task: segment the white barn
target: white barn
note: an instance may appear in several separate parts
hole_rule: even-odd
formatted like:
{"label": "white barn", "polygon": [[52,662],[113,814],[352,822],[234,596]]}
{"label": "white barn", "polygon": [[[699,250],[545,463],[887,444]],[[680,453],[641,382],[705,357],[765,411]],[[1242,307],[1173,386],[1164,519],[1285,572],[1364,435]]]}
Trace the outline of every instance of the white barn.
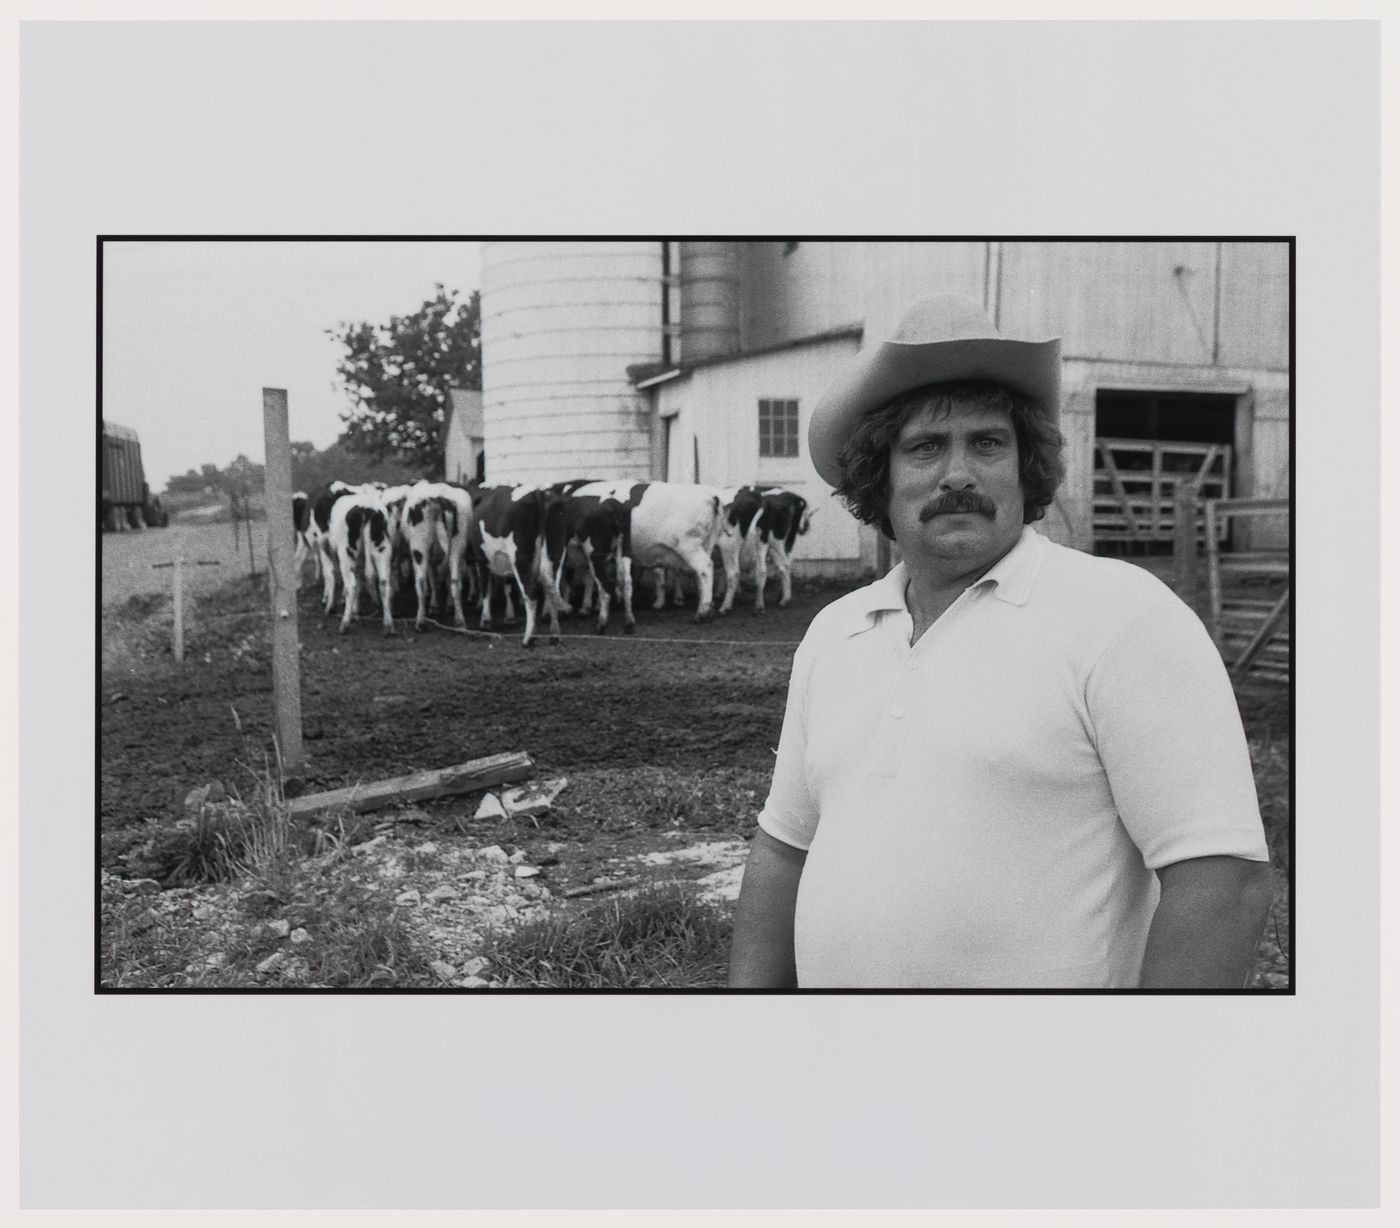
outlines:
{"label": "white barn", "polygon": [[452,388],[450,392],[450,406],[447,418],[443,425],[444,475],[447,480],[462,483],[479,476],[484,447],[485,435],[482,410],[482,395],[481,391]]}

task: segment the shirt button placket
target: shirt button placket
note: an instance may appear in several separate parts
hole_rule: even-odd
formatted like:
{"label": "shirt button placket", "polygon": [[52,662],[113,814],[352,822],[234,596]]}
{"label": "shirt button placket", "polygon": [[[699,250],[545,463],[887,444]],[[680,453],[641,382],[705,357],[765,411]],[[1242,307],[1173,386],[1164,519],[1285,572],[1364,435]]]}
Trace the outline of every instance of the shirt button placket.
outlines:
{"label": "shirt button placket", "polygon": [[[874,775],[882,777],[893,777],[897,775],[907,732],[908,722],[906,718],[908,703],[904,696],[911,683],[900,675],[888,702],[882,722],[872,769]],[[905,671],[915,668],[913,658],[906,658]]]}

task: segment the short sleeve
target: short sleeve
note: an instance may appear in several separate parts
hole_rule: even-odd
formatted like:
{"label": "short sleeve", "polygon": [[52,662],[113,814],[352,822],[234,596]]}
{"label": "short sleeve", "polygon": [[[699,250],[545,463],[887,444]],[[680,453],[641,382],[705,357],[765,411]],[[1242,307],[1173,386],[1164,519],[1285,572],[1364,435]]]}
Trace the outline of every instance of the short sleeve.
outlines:
{"label": "short sleeve", "polygon": [[758,825],[771,836],[802,851],[809,848],[817,826],[818,812],[808,784],[805,767],[806,747],[806,694],[815,652],[809,635],[795,652],[784,717],[769,795],[758,817]]}
{"label": "short sleeve", "polygon": [[1218,651],[1197,615],[1171,594],[1135,618],[1102,653],[1088,677],[1086,697],[1096,743],[1120,818],[1151,870],[1195,857],[1227,855],[1255,861],[1269,860],[1249,752],[1233,689]]}

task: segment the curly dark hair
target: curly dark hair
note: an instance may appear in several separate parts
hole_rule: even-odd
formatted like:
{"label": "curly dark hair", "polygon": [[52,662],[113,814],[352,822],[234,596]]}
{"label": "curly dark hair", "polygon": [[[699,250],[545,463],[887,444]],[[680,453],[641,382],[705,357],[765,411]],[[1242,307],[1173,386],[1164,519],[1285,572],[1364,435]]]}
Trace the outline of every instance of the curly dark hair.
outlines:
{"label": "curly dark hair", "polygon": [[901,394],[864,416],[836,458],[842,469],[842,480],[835,492],[860,522],[877,525],[891,541],[895,537],[888,517],[890,450],[908,419],[927,408],[946,413],[955,404],[981,410],[1002,410],[1010,413],[1018,450],[1021,489],[1024,497],[1024,524],[1042,518],[1065,474],[1062,434],[1031,399],[1003,385],[988,380],[924,385]]}

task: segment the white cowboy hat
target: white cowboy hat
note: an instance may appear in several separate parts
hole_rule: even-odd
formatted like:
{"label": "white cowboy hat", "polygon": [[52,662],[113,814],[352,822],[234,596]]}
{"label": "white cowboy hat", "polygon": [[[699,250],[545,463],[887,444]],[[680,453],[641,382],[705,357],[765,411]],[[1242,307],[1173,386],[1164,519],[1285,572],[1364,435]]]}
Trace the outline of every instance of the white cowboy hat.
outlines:
{"label": "white cowboy hat", "polygon": [[941,292],[918,302],[905,313],[891,339],[862,351],[816,406],[809,423],[808,440],[811,459],[821,477],[831,486],[839,486],[843,472],[836,459],[861,417],[902,393],[927,384],[972,380],[992,380],[1030,397],[1053,423],[1059,419],[1060,339],[1035,342],[1002,338],[977,301],[962,295]]}

